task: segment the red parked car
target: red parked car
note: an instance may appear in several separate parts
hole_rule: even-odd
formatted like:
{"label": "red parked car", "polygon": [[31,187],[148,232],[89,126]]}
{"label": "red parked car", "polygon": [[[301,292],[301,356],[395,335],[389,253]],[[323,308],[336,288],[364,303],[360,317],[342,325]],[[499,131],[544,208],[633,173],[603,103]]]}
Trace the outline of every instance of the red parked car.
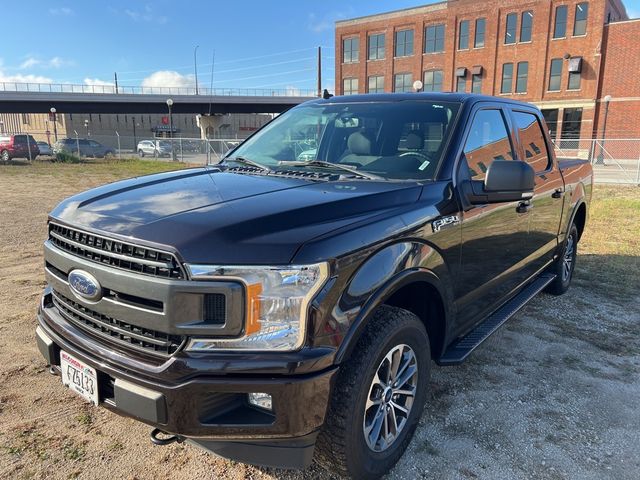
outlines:
{"label": "red parked car", "polygon": [[35,140],[31,135],[23,134],[17,134],[13,135],[0,135],[0,160],[5,163],[7,163],[14,158],[25,158],[31,160],[35,159],[40,153],[39,148]]}

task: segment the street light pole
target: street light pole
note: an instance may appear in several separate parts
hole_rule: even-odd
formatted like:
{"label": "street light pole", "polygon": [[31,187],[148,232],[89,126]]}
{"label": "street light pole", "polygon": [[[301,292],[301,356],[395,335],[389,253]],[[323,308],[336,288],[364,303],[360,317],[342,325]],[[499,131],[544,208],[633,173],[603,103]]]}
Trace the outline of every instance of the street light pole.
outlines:
{"label": "street light pole", "polygon": [[608,117],[609,110],[609,106],[612,99],[611,95],[606,95],[603,99],[605,103],[605,109],[603,123],[602,141],[601,143],[600,152],[595,165],[605,165],[604,159],[604,155],[606,136],[607,121]]}
{"label": "street light pole", "polygon": [[52,119],[54,126],[54,141],[56,142],[58,141],[57,128],[57,120],[56,113],[57,111],[55,107],[51,107],[50,110],[50,111],[52,114]]}
{"label": "street light pole", "polygon": [[136,127],[136,125],[135,117],[133,116],[132,116],[133,133],[134,147],[134,152],[137,148]]}
{"label": "street light pole", "polygon": [[198,82],[197,63],[197,50],[200,46],[198,44],[194,49],[194,63],[195,83],[195,94],[198,95]]}

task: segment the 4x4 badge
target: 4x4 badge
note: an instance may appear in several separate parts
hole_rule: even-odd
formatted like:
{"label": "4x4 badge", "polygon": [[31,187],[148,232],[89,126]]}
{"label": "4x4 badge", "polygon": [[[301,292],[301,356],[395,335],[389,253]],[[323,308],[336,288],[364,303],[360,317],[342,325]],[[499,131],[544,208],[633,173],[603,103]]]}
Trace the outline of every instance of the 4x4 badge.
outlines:
{"label": "4x4 badge", "polygon": [[433,221],[432,222],[432,228],[433,232],[438,232],[443,228],[452,225],[456,225],[460,223],[459,217],[456,215],[449,215],[451,216],[446,216]]}

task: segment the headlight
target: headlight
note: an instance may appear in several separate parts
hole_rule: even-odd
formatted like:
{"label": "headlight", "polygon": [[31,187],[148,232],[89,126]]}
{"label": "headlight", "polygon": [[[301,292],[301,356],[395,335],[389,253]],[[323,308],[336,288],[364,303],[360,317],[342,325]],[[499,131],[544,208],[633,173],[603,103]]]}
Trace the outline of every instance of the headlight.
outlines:
{"label": "headlight", "polygon": [[302,347],[305,340],[308,304],[323,285],[328,275],[328,265],[324,263],[310,265],[278,267],[274,266],[258,266],[254,267],[187,265],[193,280],[236,280],[244,283],[246,296],[244,333],[242,337],[230,339],[202,338],[192,338],[187,346],[187,350],[194,351],[227,350],[268,350],[291,351]]}

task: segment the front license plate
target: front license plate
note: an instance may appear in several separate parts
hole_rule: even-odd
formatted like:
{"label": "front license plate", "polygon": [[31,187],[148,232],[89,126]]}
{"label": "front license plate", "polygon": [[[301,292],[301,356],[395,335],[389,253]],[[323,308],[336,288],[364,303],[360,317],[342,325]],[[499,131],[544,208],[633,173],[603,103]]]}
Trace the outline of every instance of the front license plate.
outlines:
{"label": "front license plate", "polygon": [[85,364],[68,353],[61,351],[60,356],[61,374],[63,384],[75,392],[87,401],[98,406],[98,385],[97,374],[95,369]]}

